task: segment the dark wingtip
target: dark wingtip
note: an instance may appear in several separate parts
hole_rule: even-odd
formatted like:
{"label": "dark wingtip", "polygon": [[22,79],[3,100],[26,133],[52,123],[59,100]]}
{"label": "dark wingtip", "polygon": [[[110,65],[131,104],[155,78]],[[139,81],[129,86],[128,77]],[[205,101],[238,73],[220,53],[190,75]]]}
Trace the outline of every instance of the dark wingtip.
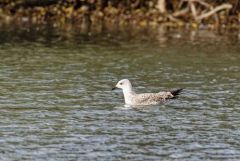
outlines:
{"label": "dark wingtip", "polygon": [[183,88],[179,89],[171,91],[170,91],[173,96],[176,97],[177,96],[182,92]]}

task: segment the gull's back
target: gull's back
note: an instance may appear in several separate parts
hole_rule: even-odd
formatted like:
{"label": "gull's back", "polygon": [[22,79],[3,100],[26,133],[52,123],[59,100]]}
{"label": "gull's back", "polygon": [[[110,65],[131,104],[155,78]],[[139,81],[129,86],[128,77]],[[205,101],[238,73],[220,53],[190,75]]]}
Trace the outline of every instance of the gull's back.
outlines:
{"label": "gull's back", "polygon": [[172,96],[171,92],[161,92],[157,93],[149,93],[135,94],[132,98],[132,105],[156,105],[166,100],[167,99],[173,98],[173,94]]}

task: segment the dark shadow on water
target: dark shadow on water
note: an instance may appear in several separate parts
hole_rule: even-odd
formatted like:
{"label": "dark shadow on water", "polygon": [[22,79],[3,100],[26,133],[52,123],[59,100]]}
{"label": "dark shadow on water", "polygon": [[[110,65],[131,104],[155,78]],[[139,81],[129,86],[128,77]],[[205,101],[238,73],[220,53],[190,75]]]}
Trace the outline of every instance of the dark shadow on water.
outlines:
{"label": "dark shadow on water", "polygon": [[59,44],[63,44],[67,45],[72,44],[92,44],[99,43],[102,45],[121,45],[122,40],[123,41],[131,43],[133,42],[136,43],[154,44],[161,47],[165,47],[170,45],[181,44],[190,44],[194,45],[213,44],[211,45],[225,44],[238,45],[240,37],[238,30],[211,31],[207,30],[177,29],[170,28],[166,26],[139,28],[127,27],[122,29],[120,28],[107,28],[103,29],[98,32],[89,30],[85,31],[81,30],[77,27],[70,25],[63,28],[57,28],[46,26],[38,26],[16,27],[6,27],[2,26],[0,30],[0,44],[20,44],[39,43],[48,46]]}

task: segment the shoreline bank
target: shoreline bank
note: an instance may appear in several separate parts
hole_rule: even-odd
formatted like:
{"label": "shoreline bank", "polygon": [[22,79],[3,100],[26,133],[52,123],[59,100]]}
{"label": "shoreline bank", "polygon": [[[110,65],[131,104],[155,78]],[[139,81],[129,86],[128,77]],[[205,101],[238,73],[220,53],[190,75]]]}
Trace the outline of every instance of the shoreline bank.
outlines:
{"label": "shoreline bank", "polygon": [[[240,14],[236,5],[229,3],[219,3],[214,4],[196,0],[187,0],[176,3],[172,3],[170,8],[167,0],[149,1],[143,3],[134,1],[136,3],[125,1],[91,0],[76,1],[78,0],[58,1],[59,2],[51,1],[47,1],[40,3],[36,1],[20,0],[15,2],[15,3],[10,0],[6,0],[5,4],[4,1],[0,3],[0,26],[16,26],[18,27],[27,26],[48,25],[53,27],[62,28],[71,25],[83,30],[101,30],[101,28],[128,28],[129,26],[138,27],[156,27],[163,25],[174,28],[180,28],[184,27],[196,29],[211,29],[215,30],[221,28],[225,28],[240,29]],[[165,6],[162,10],[159,2],[165,1]]]}

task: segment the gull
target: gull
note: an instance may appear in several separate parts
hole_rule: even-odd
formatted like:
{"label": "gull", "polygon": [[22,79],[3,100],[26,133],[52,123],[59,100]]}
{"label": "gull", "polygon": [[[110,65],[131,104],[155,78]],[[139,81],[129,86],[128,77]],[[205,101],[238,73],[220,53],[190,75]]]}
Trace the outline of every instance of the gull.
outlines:
{"label": "gull", "polygon": [[112,90],[119,88],[123,90],[124,100],[125,100],[125,104],[130,105],[134,105],[132,106],[139,105],[156,105],[161,103],[169,99],[172,99],[177,97],[183,89],[179,89],[171,91],[166,91],[155,93],[144,93],[138,94],[134,91],[130,81],[127,79],[121,79],[117,84]]}

